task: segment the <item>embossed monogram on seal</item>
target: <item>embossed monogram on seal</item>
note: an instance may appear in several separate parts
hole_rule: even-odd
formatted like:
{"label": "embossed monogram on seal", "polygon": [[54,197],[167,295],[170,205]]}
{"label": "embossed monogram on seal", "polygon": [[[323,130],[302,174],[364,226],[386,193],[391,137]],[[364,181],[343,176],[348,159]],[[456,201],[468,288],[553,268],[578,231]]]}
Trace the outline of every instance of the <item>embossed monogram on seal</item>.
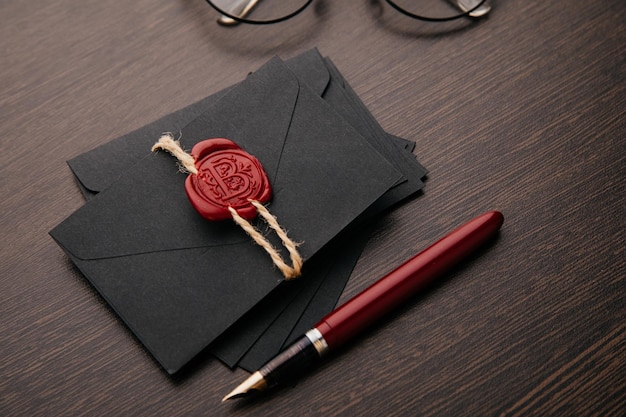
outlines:
{"label": "embossed monogram on seal", "polygon": [[193,147],[191,151],[198,173],[187,177],[185,184],[185,188],[190,201],[199,214],[210,220],[223,220],[233,218],[227,207],[233,207],[240,216],[246,219],[253,219],[257,214],[256,208],[251,204],[250,199],[265,203],[271,199],[271,187],[267,176],[258,160],[243,150],[235,143],[227,139],[215,138],[200,142]]}

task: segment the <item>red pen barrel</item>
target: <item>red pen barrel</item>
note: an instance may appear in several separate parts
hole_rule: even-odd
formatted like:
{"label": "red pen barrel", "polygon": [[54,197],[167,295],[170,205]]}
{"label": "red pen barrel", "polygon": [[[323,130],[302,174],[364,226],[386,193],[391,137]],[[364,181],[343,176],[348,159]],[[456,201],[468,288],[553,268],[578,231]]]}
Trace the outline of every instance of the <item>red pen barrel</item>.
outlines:
{"label": "red pen barrel", "polygon": [[331,350],[350,340],[396,307],[402,304],[434,280],[442,275],[468,256],[495,235],[503,223],[503,215],[497,211],[490,211],[470,221],[447,235],[410,259],[322,319],[316,326]]}

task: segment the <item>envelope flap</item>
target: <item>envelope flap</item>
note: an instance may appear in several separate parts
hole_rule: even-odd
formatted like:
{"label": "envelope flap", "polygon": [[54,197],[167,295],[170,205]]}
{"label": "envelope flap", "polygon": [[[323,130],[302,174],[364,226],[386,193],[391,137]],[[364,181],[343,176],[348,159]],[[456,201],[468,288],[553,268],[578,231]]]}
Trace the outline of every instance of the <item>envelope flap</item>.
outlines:
{"label": "envelope flap", "polygon": [[319,96],[323,95],[330,82],[330,74],[324,62],[322,57],[316,47],[303,53],[294,58],[285,61],[285,63],[289,69],[297,75],[299,79],[306,80],[306,84]]}
{"label": "envelope flap", "polygon": [[[306,258],[310,257],[372,204],[395,183],[402,175],[307,85],[301,84],[281,60],[275,58],[235,87],[210,109],[183,129],[181,143],[187,149],[207,138],[226,137],[260,160],[274,189],[274,196],[269,208],[294,240],[302,242],[301,253]],[[186,175],[177,171],[176,159],[165,152],[159,152],[143,159],[111,186],[90,201],[51,232],[56,241],[75,257],[82,259],[97,259],[173,250],[250,242],[250,238],[230,221],[210,222],[200,217],[188,202],[183,185]]]}
{"label": "envelope flap", "polygon": [[[158,152],[142,159],[111,186],[99,194],[50,232],[52,237],[66,250],[78,259],[98,259],[170,250],[230,244],[249,241],[248,237],[232,222],[210,222],[198,215],[190,204],[184,190],[185,174],[178,172],[177,160],[165,152]],[[263,164],[269,176],[276,171],[297,98],[299,84],[289,73],[273,71],[273,67],[281,62],[276,58],[267,64],[264,71],[254,73],[227,94],[212,107],[183,130],[181,142],[188,150],[197,142],[212,137],[228,137],[242,140],[254,154],[263,156]]]}

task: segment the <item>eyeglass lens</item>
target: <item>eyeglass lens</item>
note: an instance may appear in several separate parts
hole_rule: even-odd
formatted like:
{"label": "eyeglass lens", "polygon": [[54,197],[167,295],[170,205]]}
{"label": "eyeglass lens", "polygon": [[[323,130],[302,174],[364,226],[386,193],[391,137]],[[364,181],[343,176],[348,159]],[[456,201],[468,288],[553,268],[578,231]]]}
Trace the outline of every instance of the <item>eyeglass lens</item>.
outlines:
{"label": "eyeglass lens", "polygon": [[387,3],[400,12],[414,18],[429,21],[446,21],[456,19],[465,16],[476,18],[482,17],[490,11],[490,7],[486,4],[485,0],[386,0]]}
{"label": "eyeglass lens", "polygon": [[233,24],[238,21],[243,22],[261,24],[278,22],[289,18],[297,14],[309,5],[312,0],[212,0],[207,2],[223,15],[219,21],[223,24]]}

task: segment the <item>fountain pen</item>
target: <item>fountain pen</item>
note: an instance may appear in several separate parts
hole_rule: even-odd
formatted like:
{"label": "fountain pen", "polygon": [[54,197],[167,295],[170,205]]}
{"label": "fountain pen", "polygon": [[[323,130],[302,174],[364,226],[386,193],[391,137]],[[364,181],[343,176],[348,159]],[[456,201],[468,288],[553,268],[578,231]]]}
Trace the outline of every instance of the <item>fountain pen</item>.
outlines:
{"label": "fountain pen", "polygon": [[498,232],[504,220],[503,215],[497,211],[490,211],[477,217],[453,231],[410,259],[323,318],[301,338],[253,374],[225,397],[223,401],[266,390],[278,385],[288,384],[312,368],[329,352],[345,344],[422,289],[456,265],[489,240]]}

